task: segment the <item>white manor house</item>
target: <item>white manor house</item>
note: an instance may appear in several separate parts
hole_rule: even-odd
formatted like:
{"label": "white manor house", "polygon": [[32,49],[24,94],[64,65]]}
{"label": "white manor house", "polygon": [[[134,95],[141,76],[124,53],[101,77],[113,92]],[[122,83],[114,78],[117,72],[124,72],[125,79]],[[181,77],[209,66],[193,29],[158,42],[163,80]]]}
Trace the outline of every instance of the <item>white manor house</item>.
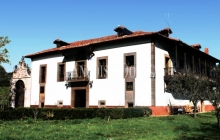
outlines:
{"label": "white manor house", "polygon": [[[105,108],[120,107],[134,107],[138,106],[145,107],[150,107],[153,111],[153,115],[165,115],[169,114],[168,106],[184,106],[192,104],[187,100],[176,99],[169,93],[165,92],[166,85],[175,73],[179,70],[184,69],[195,70],[202,75],[208,76],[210,78],[214,77],[213,69],[219,61],[219,60],[208,54],[208,48],[203,52],[200,44],[189,45],[176,38],[171,38],[172,30],[168,28],[155,32],[149,32],[139,31],[133,32],[122,26],[119,26],[113,30],[118,34],[93,39],[78,41],[70,43],[57,39],[53,42],[57,46],[50,49],[27,55],[24,57],[32,59],[31,68],[31,85],[29,91],[25,93],[25,107],[47,107],[70,108],[83,107],[90,108],[107,107]],[[212,105],[207,101],[198,104],[201,111],[207,111],[213,109]]]}

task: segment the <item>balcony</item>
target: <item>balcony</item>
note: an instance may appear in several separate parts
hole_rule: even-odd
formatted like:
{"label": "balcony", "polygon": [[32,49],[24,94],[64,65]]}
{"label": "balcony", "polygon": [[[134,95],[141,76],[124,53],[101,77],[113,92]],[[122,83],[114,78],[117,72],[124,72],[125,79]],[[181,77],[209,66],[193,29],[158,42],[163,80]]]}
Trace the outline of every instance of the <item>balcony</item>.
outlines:
{"label": "balcony", "polygon": [[89,71],[86,69],[79,71],[78,69],[78,72],[75,68],[74,71],[70,71],[66,73],[66,81],[68,82],[72,82],[85,81],[89,81],[90,77],[89,79],[90,75],[90,71]]}
{"label": "balcony", "polygon": [[202,70],[197,69],[191,70],[193,69],[187,69],[176,67],[167,67],[169,68],[164,68],[164,78],[165,82],[166,82],[170,81],[173,76],[177,74],[184,74],[186,72],[194,72],[196,76],[197,74],[199,77],[199,75],[208,77],[209,79],[214,81],[214,80],[216,77],[215,70],[211,69],[200,69]]}

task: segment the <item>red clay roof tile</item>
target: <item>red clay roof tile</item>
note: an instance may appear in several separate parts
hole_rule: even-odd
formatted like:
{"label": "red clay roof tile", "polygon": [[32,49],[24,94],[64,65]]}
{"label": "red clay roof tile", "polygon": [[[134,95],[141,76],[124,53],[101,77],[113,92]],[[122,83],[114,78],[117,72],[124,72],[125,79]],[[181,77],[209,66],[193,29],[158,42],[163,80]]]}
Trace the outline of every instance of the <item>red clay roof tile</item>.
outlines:
{"label": "red clay roof tile", "polygon": [[[162,34],[160,33],[164,31],[169,31],[167,32],[172,33],[171,29],[170,28],[166,28],[157,32],[151,32],[137,31],[132,33],[132,34],[119,37],[120,36],[114,35],[108,36],[97,38],[85,40],[73,42],[68,45],[59,47],[60,48],[53,48],[41,51],[36,53],[31,54],[24,56],[27,58],[31,58],[35,56],[52,52],[57,52],[63,50],[71,49],[73,48],[89,46],[89,45],[101,43],[115,41],[115,40],[119,40],[127,38],[139,37],[149,35],[151,35],[155,34],[163,37],[172,41],[180,42],[179,43],[180,46],[186,45],[187,46],[191,46],[187,44],[179,39],[175,38],[173,38],[166,36]],[[197,46],[201,44],[196,44],[193,46]],[[219,61],[219,60],[211,56],[213,58]],[[192,45],[191,47],[193,48]]]}
{"label": "red clay roof tile", "polygon": [[122,39],[135,37],[137,36],[141,36],[153,34],[156,32],[151,32],[135,31],[137,32],[133,32],[133,34],[127,35],[120,37],[119,37],[116,35],[107,36],[98,38],[85,40],[73,42],[69,44],[71,45],[64,46],[57,48],[53,48],[45,50],[35,53],[24,56],[28,58],[29,58],[34,56],[46,53],[60,51],[60,50],[64,50],[80,47],[84,47],[92,44],[96,44],[100,43],[113,41]]}

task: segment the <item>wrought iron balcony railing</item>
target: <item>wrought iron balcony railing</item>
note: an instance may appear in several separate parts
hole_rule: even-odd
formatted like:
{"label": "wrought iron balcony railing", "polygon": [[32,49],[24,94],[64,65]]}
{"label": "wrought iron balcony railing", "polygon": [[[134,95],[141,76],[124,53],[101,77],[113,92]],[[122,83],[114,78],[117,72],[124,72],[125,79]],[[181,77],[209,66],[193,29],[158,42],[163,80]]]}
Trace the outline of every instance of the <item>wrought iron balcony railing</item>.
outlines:
{"label": "wrought iron balcony railing", "polygon": [[90,77],[89,79],[90,75],[90,71],[89,71],[86,69],[80,71],[75,69],[73,70],[75,71],[70,71],[66,73],[66,81],[71,81],[69,82],[73,81],[71,82],[82,81],[89,81]]}

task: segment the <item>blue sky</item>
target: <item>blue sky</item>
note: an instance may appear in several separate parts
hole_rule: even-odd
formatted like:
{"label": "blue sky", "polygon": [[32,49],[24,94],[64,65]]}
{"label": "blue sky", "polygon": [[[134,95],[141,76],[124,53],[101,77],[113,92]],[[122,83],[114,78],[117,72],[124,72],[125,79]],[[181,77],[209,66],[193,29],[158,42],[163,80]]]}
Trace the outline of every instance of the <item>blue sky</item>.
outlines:
{"label": "blue sky", "polygon": [[[171,37],[178,38],[188,44],[200,43],[203,51],[205,47],[209,47],[209,53],[220,60],[220,0],[214,0],[210,1],[206,0],[175,0],[108,0],[42,0],[33,0],[29,1],[25,0],[6,0],[4,1],[0,1],[0,19],[0,36],[9,36],[11,43],[6,46],[9,51],[11,64],[3,64],[7,72],[12,72],[14,66],[18,63],[22,56],[50,48],[55,47],[54,40],[58,38],[67,42],[70,42],[116,34],[113,29],[119,25],[122,25],[133,31],[141,30],[146,31],[157,31],[167,27],[168,27],[168,23],[173,32]],[[24,59],[30,66],[31,64],[30,59]]]}

